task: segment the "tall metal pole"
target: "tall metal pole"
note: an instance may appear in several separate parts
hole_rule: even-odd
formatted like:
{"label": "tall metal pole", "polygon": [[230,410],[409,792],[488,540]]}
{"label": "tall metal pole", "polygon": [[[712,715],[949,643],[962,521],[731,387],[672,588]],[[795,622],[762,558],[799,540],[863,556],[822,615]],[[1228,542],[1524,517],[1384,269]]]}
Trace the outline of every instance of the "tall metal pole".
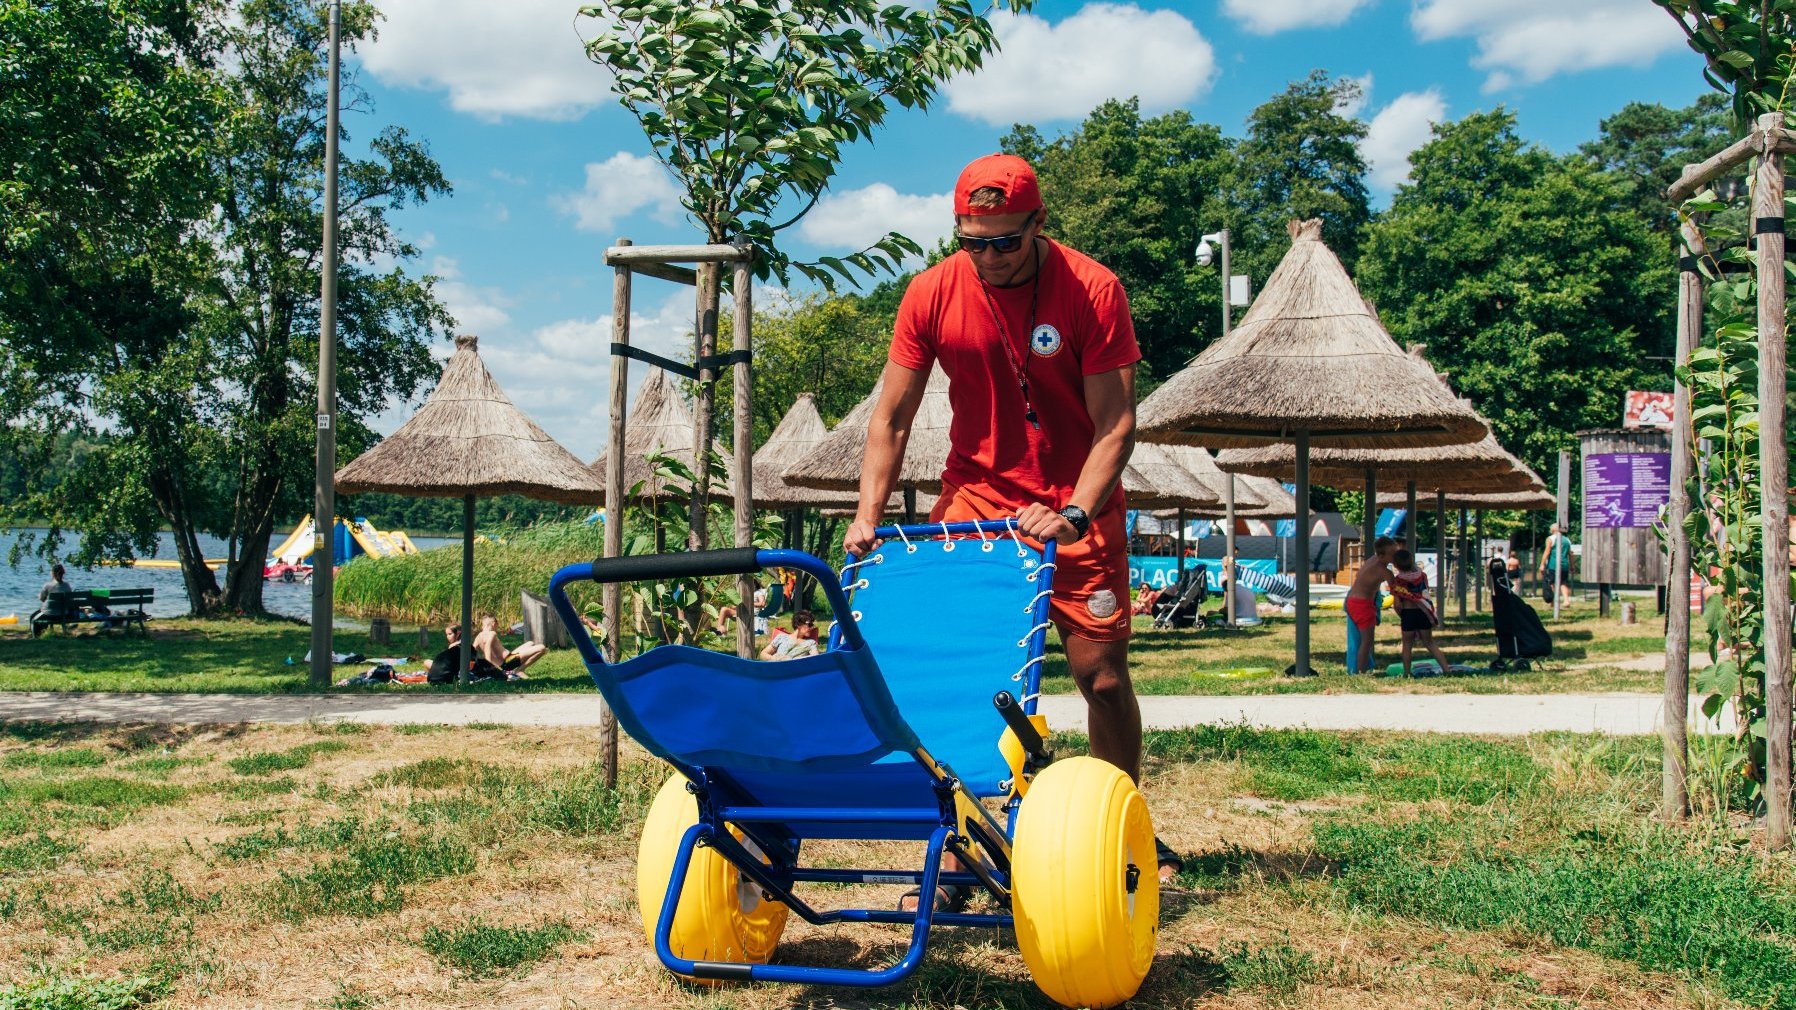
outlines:
{"label": "tall metal pole", "polygon": [[1295,436],[1295,524],[1296,556],[1293,566],[1296,592],[1295,671],[1297,676],[1310,676],[1310,644],[1309,501],[1309,449],[1310,435],[1307,430],[1299,430]]}
{"label": "tall metal pole", "polygon": [[1785,433],[1787,384],[1784,156],[1772,147],[1771,138],[1782,133],[1782,111],[1759,117],[1758,124],[1765,148],[1759,162],[1753,200],[1758,259],[1759,411],[1761,488],[1765,687],[1767,730],[1766,846],[1777,852],[1789,843],[1792,811],[1792,694],[1791,671],[1792,630],[1788,526],[1789,460]]}
{"label": "tall metal pole", "polygon": [[[1570,563],[1570,553],[1568,537],[1569,523],[1569,498],[1570,464],[1569,452],[1562,449],[1559,453],[1557,500],[1556,512],[1559,529],[1559,541],[1548,543],[1549,560],[1555,564],[1553,579],[1553,618],[1558,619],[1561,615],[1561,605],[1567,580],[1566,571]],[[1565,548],[1561,557],[1561,545]]]}
{"label": "tall metal pole", "polygon": [[1690,545],[1684,525],[1690,506],[1688,491],[1691,469],[1694,432],[1691,416],[1689,387],[1675,377],[1688,363],[1691,350],[1701,337],[1704,281],[1695,260],[1701,241],[1696,223],[1686,220],[1681,224],[1683,259],[1681,263],[1674,371],[1674,399],[1667,524],[1669,554],[1666,623],[1666,653],[1662,735],[1662,818],[1679,821],[1689,815],[1688,779],[1688,726],[1690,639],[1689,587],[1691,579]]}
{"label": "tall metal pole", "polygon": [[310,682],[313,687],[326,687],[331,683],[333,638],[335,506],[334,476],[336,456],[336,287],[338,267],[338,242],[337,237],[340,38],[341,0],[331,0],[328,12],[328,72],[320,334],[316,418],[315,525],[311,611],[311,647]]}
{"label": "tall metal pole", "polygon": [[[603,536],[603,555],[608,558],[621,556],[626,506],[624,499],[624,462],[626,430],[626,399],[628,384],[628,358],[621,354],[612,354],[609,399],[609,426],[606,455],[606,512]],[[602,588],[603,627],[607,662],[617,662],[621,656],[622,593],[620,584],[612,581]],[[627,345],[630,337],[632,274],[627,263],[614,267],[613,342]],[[615,715],[601,698],[600,737],[604,780],[608,789],[616,786],[619,755],[618,726]],[[632,245],[628,238],[619,238],[616,246]],[[654,528],[659,532],[662,528],[657,514]]]}

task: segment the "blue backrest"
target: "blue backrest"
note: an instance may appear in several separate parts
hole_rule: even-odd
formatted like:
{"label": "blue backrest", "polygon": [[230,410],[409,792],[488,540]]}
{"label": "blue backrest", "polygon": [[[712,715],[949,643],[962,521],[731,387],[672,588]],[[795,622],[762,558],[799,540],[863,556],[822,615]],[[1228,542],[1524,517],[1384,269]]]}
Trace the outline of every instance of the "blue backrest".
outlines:
{"label": "blue backrest", "polygon": [[846,575],[859,625],[902,717],[932,757],[952,768],[969,790],[978,795],[996,795],[1010,772],[996,746],[1005,726],[991,700],[998,691],[1007,690],[1020,699],[1038,689],[1045,621],[1046,605],[1042,554],[997,528],[987,539],[918,539],[927,527],[905,527],[909,540],[890,538]]}

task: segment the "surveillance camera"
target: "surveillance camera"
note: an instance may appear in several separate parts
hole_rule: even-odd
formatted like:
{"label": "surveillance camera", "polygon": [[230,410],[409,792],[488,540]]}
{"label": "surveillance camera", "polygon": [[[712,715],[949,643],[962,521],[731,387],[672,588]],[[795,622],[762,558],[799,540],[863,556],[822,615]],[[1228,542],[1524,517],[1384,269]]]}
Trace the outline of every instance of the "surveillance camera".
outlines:
{"label": "surveillance camera", "polygon": [[1200,266],[1209,266],[1212,262],[1214,258],[1214,253],[1212,248],[1207,240],[1200,242],[1196,249],[1195,255],[1196,261]]}

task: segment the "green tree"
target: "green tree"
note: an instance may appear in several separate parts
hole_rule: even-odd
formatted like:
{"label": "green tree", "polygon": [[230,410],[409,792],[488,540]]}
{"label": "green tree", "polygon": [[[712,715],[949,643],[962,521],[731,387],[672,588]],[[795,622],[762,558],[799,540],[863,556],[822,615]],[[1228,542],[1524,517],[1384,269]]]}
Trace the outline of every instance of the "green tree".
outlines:
{"label": "green tree", "polygon": [[1600,123],[1600,137],[1580,146],[1580,150],[1593,164],[1615,176],[1626,187],[1626,203],[1637,215],[1649,221],[1655,231],[1665,233],[1676,231],[1676,214],[1664,195],[1686,165],[1699,162],[1725,147],[1736,135],[1725,97],[1707,93],[1685,108],[1674,109],[1653,103],[1632,102]]}
{"label": "green tree", "polygon": [[1669,297],[1673,265],[1663,243],[1630,204],[1628,186],[1578,156],[1559,158],[1518,138],[1512,113],[1499,109],[1435,127],[1433,140],[1412,154],[1411,181],[1398,189],[1389,211],[1368,229],[1357,276],[1361,289],[1384,313],[1384,322],[1398,340],[1426,343],[1428,358],[1492,421],[1498,440],[1545,473],[1560,449],[1573,448],[1574,430],[1615,425],[1625,390],[1666,385],[1665,369],[1648,359],[1669,355],[1672,341]]}
{"label": "green tree", "polygon": [[[275,516],[302,509],[314,390],[307,378],[316,356],[325,106],[323,8],[300,0],[249,0],[230,12],[188,9],[180,47],[168,47],[157,76],[142,74],[68,108],[60,129],[91,142],[95,177],[119,176],[126,186],[92,211],[92,231],[66,248],[53,286],[6,285],[0,293],[6,367],[0,389],[9,422],[0,431],[10,445],[42,457],[62,431],[109,432],[55,484],[6,505],[8,514],[49,520],[54,528],[40,549],[56,551],[63,527],[84,533],[77,562],[149,552],[159,524],[170,527],[195,611],[261,611],[260,570]],[[371,141],[367,158],[343,163],[340,416],[346,458],[372,438],[360,418],[416,391],[430,371],[426,337],[448,321],[423,282],[365,264],[412,254],[386,222],[389,209],[447,188],[423,148],[390,130]],[[38,43],[77,52],[108,44],[124,50],[117,62],[130,67],[159,52],[160,36],[120,4],[121,31],[97,35],[76,3],[49,7],[65,19],[40,24]],[[81,94],[93,65],[109,66],[104,49],[83,60],[21,61],[18,70],[36,92]],[[62,196],[52,179],[13,167],[0,186],[27,206],[52,206]],[[198,551],[201,530],[227,538],[234,567],[224,593]],[[109,98],[158,110],[112,148],[105,140],[114,128]],[[374,8],[354,2],[344,10],[344,35],[351,45],[372,32]],[[7,126],[34,122],[29,109],[7,109]]]}
{"label": "green tree", "polygon": [[1208,220],[1219,224],[1228,217],[1222,193],[1231,146],[1217,127],[1197,122],[1182,110],[1143,120],[1137,99],[1100,104],[1077,129],[1048,143],[1034,127],[1019,125],[1001,140],[1001,148],[1029,159],[1037,168],[1053,234],[1108,266],[1124,284],[1148,373],[1168,376],[1220,334],[1220,288],[1215,271],[1197,266],[1192,254]]}
{"label": "green tree", "polygon": [[1738,0],[1652,0],[1677,22],[1692,50],[1705,57],[1704,77],[1717,91],[1729,96],[1736,131],[1743,134],[1759,114],[1787,109],[1792,68],[1796,66],[1796,8],[1785,2]]}
{"label": "green tree", "polygon": [[1366,135],[1366,124],[1343,113],[1343,108],[1360,97],[1359,84],[1349,79],[1333,79],[1318,69],[1255,109],[1249,116],[1247,134],[1235,150],[1229,186],[1231,217],[1217,222],[1205,215],[1205,231],[1228,225],[1234,251],[1232,269],[1251,276],[1257,290],[1290,247],[1285,225],[1292,219],[1321,218],[1324,238],[1350,271],[1355,268],[1363,229],[1371,219],[1365,163],[1358,146]]}
{"label": "green tree", "polygon": [[[825,423],[833,426],[872,390],[885,364],[893,320],[864,307],[860,298],[853,296],[828,296],[817,293],[758,307],[754,322],[755,362],[752,391],[754,446],[761,446],[801,392],[810,392]],[[719,394],[727,403],[733,396],[733,376],[727,374],[720,380]]]}

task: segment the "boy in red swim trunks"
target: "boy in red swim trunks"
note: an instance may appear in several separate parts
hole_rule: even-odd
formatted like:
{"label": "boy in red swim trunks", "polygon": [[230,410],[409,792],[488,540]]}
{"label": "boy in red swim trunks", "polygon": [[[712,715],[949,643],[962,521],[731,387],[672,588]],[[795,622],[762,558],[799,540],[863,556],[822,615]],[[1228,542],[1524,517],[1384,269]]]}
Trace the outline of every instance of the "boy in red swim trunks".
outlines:
{"label": "boy in red swim trunks", "polygon": [[1389,564],[1398,544],[1393,538],[1379,537],[1374,542],[1374,553],[1365,559],[1355,574],[1344,604],[1347,617],[1351,624],[1349,640],[1357,639],[1357,649],[1351,649],[1348,658],[1349,672],[1368,672],[1371,668],[1375,630],[1379,620],[1379,593],[1381,585],[1390,578]]}
{"label": "boy in red swim trunks", "polygon": [[[916,277],[908,287],[897,317],[881,396],[870,419],[857,514],[844,539],[846,550],[862,555],[875,545],[874,530],[896,481],[911,424],[933,365],[940,364],[950,381],[952,448],[931,522],[1016,517],[1020,532],[1036,540],[1059,543],[1051,618],[1060,630],[1070,672],[1088,703],[1091,753],[1138,778],[1141,748],[1140,712],[1129,675],[1130,606],[1123,496],[1118,479],[1133,446],[1135,414],[1134,372],[1140,356],[1125,293],[1115,275],[1092,259],[1043,235],[1046,218],[1034,169],[1020,156],[997,154],[977,159],[962,171],[953,196],[959,251]],[[1169,877],[1180,863],[1175,852],[1161,850],[1162,877]],[[959,896],[945,887],[936,903],[952,905]]]}

